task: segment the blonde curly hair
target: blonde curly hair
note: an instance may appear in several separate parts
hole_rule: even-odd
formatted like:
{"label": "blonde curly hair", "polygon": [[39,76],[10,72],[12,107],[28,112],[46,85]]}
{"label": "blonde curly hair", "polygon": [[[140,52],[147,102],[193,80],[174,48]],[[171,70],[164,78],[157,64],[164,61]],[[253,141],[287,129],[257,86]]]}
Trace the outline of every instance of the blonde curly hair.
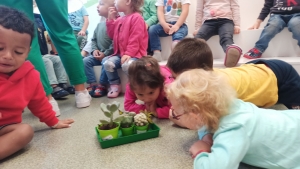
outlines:
{"label": "blonde curly hair", "polygon": [[219,123],[220,118],[228,114],[229,114],[229,109],[231,105],[236,97],[235,91],[224,78],[220,75],[212,71],[208,71],[201,69],[192,69],[184,72],[178,76],[174,82],[169,85],[166,89],[167,97],[177,101],[178,105],[180,105],[185,112],[190,112],[195,113],[199,116],[202,121],[202,124],[206,126],[208,130],[213,132],[217,130]]}

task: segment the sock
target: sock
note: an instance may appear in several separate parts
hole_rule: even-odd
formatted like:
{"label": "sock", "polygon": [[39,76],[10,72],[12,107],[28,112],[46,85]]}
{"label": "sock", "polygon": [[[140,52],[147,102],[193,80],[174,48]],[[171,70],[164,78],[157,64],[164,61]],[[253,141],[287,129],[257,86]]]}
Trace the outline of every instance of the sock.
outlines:
{"label": "sock", "polygon": [[81,91],[75,91],[75,95],[78,95],[79,93],[88,94],[88,92],[86,88],[85,90]]}
{"label": "sock", "polygon": [[153,59],[154,57],[158,62],[162,61],[162,59],[161,52],[159,51],[155,51],[153,55]]}

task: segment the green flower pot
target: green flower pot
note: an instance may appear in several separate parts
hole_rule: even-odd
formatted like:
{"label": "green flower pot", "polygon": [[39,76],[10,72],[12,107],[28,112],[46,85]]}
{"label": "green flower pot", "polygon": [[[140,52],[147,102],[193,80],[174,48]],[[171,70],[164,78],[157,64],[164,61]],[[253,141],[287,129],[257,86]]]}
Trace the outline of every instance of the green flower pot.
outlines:
{"label": "green flower pot", "polygon": [[122,136],[125,136],[132,135],[134,130],[132,129],[134,129],[134,125],[131,125],[133,126],[126,128],[122,128],[121,126]]}
{"label": "green flower pot", "polygon": [[149,124],[149,122],[147,125],[143,126],[135,126],[136,128],[136,132],[137,134],[142,133],[143,133],[147,132]]}
{"label": "green flower pot", "polygon": [[[117,124],[117,127],[114,128],[109,130],[102,130],[98,128],[100,127],[97,127],[97,129],[99,133],[102,140],[109,140],[113,139],[118,138],[118,134],[119,128],[120,127],[119,123],[114,123]],[[101,124],[100,126],[102,126]]]}

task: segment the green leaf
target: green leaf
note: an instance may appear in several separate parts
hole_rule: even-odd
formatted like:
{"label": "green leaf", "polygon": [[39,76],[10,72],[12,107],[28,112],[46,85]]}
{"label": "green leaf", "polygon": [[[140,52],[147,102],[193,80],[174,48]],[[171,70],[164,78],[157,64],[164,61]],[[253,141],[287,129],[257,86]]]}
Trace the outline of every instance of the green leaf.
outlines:
{"label": "green leaf", "polygon": [[150,123],[153,123],[152,119],[150,118],[152,117],[147,117],[147,121]]}
{"label": "green leaf", "polygon": [[120,122],[125,118],[122,116],[117,117],[115,120],[114,118],[114,122]]}
{"label": "green leaf", "polygon": [[110,118],[111,117],[111,113],[105,111],[104,114],[106,117]]}
{"label": "green leaf", "polygon": [[106,104],[102,103],[100,105],[100,110],[101,108],[102,112],[108,112],[107,107],[106,109]]}
{"label": "green leaf", "polygon": [[100,120],[100,123],[103,124],[108,124],[109,122],[105,120]]}
{"label": "green leaf", "polygon": [[111,107],[107,108],[113,113],[118,110],[119,107],[117,105],[113,104],[109,106]]}

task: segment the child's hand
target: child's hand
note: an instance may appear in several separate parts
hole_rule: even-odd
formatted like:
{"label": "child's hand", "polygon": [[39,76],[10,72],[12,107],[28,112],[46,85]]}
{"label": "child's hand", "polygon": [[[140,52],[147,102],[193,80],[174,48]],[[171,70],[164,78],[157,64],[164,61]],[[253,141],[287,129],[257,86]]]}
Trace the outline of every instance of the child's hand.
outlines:
{"label": "child's hand", "polygon": [[93,53],[93,55],[95,59],[100,61],[105,57],[104,53],[98,50],[95,50]]}
{"label": "child's hand", "polygon": [[170,28],[174,25],[167,23],[163,24],[162,26],[166,34],[169,34]]}
{"label": "child's hand", "polygon": [[234,26],[234,34],[239,34],[240,32],[240,27],[238,26]]}
{"label": "child's hand", "polygon": [[254,24],[254,25],[247,29],[249,30],[258,29],[259,28],[262,21],[263,20],[258,19],[257,20]]}
{"label": "child's hand", "polygon": [[146,25],[146,29],[147,31],[149,27],[148,24],[144,24]]}
{"label": "child's hand", "polygon": [[109,7],[108,10],[108,20],[115,20],[117,17],[118,13],[115,7]]}
{"label": "child's hand", "polygon": [[193,36],[196,36],[200,28],[198,29],[193,32]]}
{"label": "child's hand", "polygon": [[130,60],[131,56],[127,55],[123,55],[121,58],[121,64],[123,64],[128,61]]}
{"label": "child's hand", "polygon": [[71,124],[75,121],[72,119],[67,119],[65,120],[59,120],[59,122],[58,122],[56,126],[55,124],[55,127],[52,127],[56,129],[64,128],[68,128],[72,125],[69,124]]}
{"label": "child's hand", "polygon": [[205,142],[201,140],[199,140],[193,144],[189,150],[189,151],[194,159],[197,155],[198,155],[200,151],[207,152],[211,152],[211,146],[210,146]]}
{"label": "child's hand", "polygon": [[87,34],[85,32],[81,30],[78,34],[80,36],[85,36]]}
{"label": "child's hand", "polygon": [[178,25],[177,27],[176,23],[174,26],[173,24],[169,31],[169,35],[171,35],[176,32],[178,31],[179,27]]}

